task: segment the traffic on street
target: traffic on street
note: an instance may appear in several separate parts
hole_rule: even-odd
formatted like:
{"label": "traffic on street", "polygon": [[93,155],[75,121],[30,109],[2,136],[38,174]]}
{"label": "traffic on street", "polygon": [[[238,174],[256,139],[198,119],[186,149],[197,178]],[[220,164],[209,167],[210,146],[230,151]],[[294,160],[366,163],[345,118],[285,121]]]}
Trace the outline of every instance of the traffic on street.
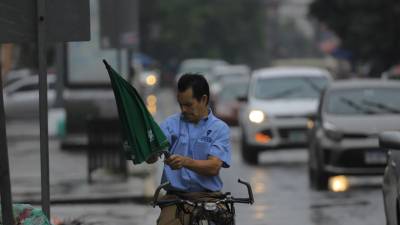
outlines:
{"label": "traffic on street", "polygon": [[[241,136],[239,127],[231,127],[231,140],[233,151],[233,160],[231,168],[221,170],[224,183],[223,190],[229,192],[238,197],[248,195],[244,186],[237,183],[238,178],[249,182],[252,187],[255,201],[254,205],[236,204],[236,223],[260,225],[268,224],[285,225],[289,224],[336,225],[344,224],[365,225],[385,224],[382,191],[382,176],[366,177],[350,177],[348,189],[344,192],[322,191],[314,191],[309,184],[307,166],[308,154],[306,148],[285,149],[265,151],[260,154],[258,165],[248,165],[241,156],[240,141]],[[51,206],[52,215],[60,220],[67,221],[80,221],[86,224],[114,224],[118,225],[133,224],[155,224],[160,209],[152,207],[150,198],[142,200],[143,195],[151,196],[153,192],[149,193],[144,189],[153,190],[159,185],[162,163],[160,162],[151,170],[153,174],[144,179],[142,177],[151,166],[147,165],[133,166],[130,177],[127,181],[123,181],[118,177],[114,177],[105,171],[98,171],[94,176],[95,182],[90,186],[86,180],[86,152],[62,150],[58,139],[54,138],[50,142],[51,187],[53,200],[60,200]],[[37,135],[38,124],[33,122],[27,126],[23,137],[15,131],[22,128],[14,121],[8,125],[12,184],[15,200],[37,200],[40,193],[40,171]],[[159,89],[157,93],[159,110],[155,118],[160,121],[167,115],[178,112],[179,108],[175,101],[175,97],[172,89]]]}

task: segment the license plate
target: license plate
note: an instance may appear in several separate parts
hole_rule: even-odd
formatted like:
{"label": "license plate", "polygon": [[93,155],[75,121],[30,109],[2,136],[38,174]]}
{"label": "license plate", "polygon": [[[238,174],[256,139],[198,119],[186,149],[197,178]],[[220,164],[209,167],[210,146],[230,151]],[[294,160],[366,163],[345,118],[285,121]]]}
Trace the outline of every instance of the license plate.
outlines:
{"label": "license plate", "polygon": [[302,142],[306,141],[306,133],[303,131],[292,131],[288,133],[288,137],[289,141],[294,142]]}
{"label": "license plate", "polygon": [[387,162],[387,157],[386,152],[382,152],[384,151],[380,152],[366,152],[364,156],[365,163],[368,164],[386,164]]}

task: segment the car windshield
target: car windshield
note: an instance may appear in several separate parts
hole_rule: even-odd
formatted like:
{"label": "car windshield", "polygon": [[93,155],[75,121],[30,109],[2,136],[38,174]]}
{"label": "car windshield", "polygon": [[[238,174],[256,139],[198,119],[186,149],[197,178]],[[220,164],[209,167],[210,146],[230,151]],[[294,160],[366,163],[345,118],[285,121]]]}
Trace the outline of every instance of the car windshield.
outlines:
{"label": "car windshield", "polygon": [[236,79],[242,79],[250,76],[246,75],[248,74],[242,73],[230,73],[228,74],[220,74],[215,76],[215,80],[218,82],[223,82],[227,80]]}
{"label": "car windshield", "polygon": [[400,114],[400,98],[394,98],[393,96],[400,95],[400,90],[393,88],[356,88],[358,89],[346,90],[337,90],[329,92],[326,105],[326,112],[332,114],[348,115],[367,114]]}
{"label": "car windshield", "polygon": [[258,79],[255,85],[254,93],[254,97],[258,99],[288,99],[309,98],[314,99],[318,98],[322,90],[328,83],[328,79],[324,77],[318,77],[305,76],[301,77],[295,77],[273,78],[262,78]]}
{"label": "car windshield", "polygon": [[247,94],[247,84],[245,83],[241,83],[237,82],[239,83],[235,83],[227,85],[226,85],[222,88],[220,93],[219,96],[219,100],[224,101],[232,101],[236,99],[237,97],[244,96]]}

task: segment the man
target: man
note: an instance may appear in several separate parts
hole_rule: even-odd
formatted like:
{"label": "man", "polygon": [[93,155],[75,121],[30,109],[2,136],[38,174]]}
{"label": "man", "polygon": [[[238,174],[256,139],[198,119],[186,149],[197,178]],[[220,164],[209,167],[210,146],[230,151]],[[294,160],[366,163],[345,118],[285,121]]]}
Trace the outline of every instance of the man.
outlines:
{"label": "man", "polygon": [[[221,167],[228,168],[230,165],[231,157],[230,134],[229,127],[222,121],[214,116],[208,106],[209,98],[209,86],[206,80],[202,75],[194,74],[185,74],[178,80],[178,87],[177,100],[180,106],[181,113],[173,115],[168,118],[161,124],[161,128],[170,142],[171,146],[170,151],[172,155],[166,159],[162,179],[162,183],[169,181],[170,185],[167,189],[167,195],[163,198],[173,198],[177,196],[195,199],[203,198],[211,198],[222,189],[223,184],[219,176]],[[158,225],[175,224],[179,225],[188,223],[189,214],[177,213],[176,206],[169,206],[161,209],[161,213],[158,221]],[[154,159],[148,162],[153,163]]]}

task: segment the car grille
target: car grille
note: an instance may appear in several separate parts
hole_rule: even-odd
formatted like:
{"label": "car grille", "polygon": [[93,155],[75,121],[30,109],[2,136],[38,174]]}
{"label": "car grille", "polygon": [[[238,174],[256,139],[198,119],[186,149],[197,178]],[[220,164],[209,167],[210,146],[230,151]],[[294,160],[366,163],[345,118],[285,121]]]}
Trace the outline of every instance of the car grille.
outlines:
{"label": "car grille", "polygon": [[285,139],[289,138],[289,134],[292,132],[302,132],[306,133],[307,131],[307,129],[305,128],[282,128],[278,130],[278,134],[279,132],[280,137]]}

